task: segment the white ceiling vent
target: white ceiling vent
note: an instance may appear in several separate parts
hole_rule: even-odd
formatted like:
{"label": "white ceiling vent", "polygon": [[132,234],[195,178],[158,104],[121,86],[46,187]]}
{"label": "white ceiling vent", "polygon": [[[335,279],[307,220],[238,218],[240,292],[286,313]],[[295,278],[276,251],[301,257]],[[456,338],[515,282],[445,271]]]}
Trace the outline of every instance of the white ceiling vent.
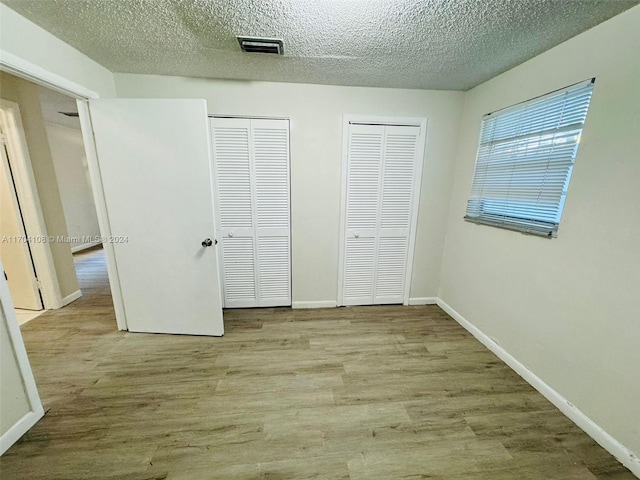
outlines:
{"label": "white ceiling vent", "polygon": [[250,53],[258,53],[282,55],[284,54],[283,45],[283,41],[279,39],[254,37],[249,37],[237,36],[242,51]]}

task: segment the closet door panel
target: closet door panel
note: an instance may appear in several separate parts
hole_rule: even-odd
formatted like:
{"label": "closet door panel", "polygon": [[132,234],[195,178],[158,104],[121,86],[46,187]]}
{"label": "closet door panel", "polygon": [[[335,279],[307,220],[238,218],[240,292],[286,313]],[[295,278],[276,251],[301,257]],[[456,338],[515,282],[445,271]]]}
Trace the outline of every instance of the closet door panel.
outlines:
{"label": "closet door panel", "polygon": [[224,123],[214,118],[212,129],[214,144],[216,186],[218,195],[219,226],[224,234],[235,228],[253,228],[251,193],[249,136],[250,134],[249,121],[240,119],[223,119]]}
{"label": "closet door panel", "polygon": [[216,207],[221,246],[224,307],[249,307],[258,305],[255,270],[256,255],[254,241],[255,232],[252,199],[250,121],[245,119],[212,119],[212,131],[215,173],[214,183],[217,196]]}
{"label": "closet door panel", "polygon": [[413,187],[416,165],[417,142],[420,131],[419,127],[395,126],[386,126],[385,131],[384,156],[380,205],[380,217],[378,229],[378,243],[376,257],[375,290],[374,304],[402,303],[404,299],[405,281],[407,268],[409,239],[414,197]]}
{"label": "closet door panel", "polygon": [[374,233],[377,226],[379,204],[380,179],[382,164],[384,133],[384,126],[351,125],[349,141],[346,204],[346,224],[347,236],[350,237],[357,233],[363,233],[366,229]]}
{"label": "closet door panel", "polygon": [[255,174],[255,187],[257,227],[262,229],[283,228],[288,230],[290,209],[289,200],[289,142],[288,121],[280,120],[252,120],[252,130]]}
{"label": "closet door panel", "polygon": [[282,306],[286,306],[291,304],[290,290],[290,279],[289,238],[286,236],[263,236],[258,238],[259,264],[259,276],[260,294],[259,305],[263,307]]}
{"label": "closet door panel", "polygon": [[351,305],[364,305],[373,303],[374,275],[374,271],[376,247],[376,240],[375,236],[370,236],[366,237],[347,237],[345,247],[344,284],[344,304],[348,306]]}
{"label": "closet door panel", "polygon": [[384,126],[350,125],[348,153],[346,204],[346,219],[343,276],[343,297],[345,305],[373,304],[376,242],[376,232],[377,228],[384,140]]}
{"label": "closet door panel", "polygon": [[417,142],[419,131],[419,127],[409,127],[387,126],[386,130],[383,177],[380,224],[381,231],[389,229],[401,229],[408,235],[411,222],[413,199],[413,186],[415,171]]}
{"label": "closet door panel", "polygon": [[289,181],[289,122],[285,120],[257,120],[251,120],[253,153],[253,164],[255,179],[255,208],[257,235],[257,265],[260,306],[283,306],[291,304],[290,266],[290,204]]}
{"label": "closet door panel", "polygon": [[393,304],[402,303],[404,294],[407,256],[408,250],[408,238],[405,236],[389,236],[385,237],[379,237],[378,242],[375,281],[375,294],[373,303],[378,304]]}
{"label": "closet door panel", "polygon": [[253,307],[257,306],[257,298],[255,285],[254,248],[254,239],[252,235],[245,235],[246,236],[223,237],[221,242],[222,248],[224,299],[224,304],[225,308],[242,307]]}

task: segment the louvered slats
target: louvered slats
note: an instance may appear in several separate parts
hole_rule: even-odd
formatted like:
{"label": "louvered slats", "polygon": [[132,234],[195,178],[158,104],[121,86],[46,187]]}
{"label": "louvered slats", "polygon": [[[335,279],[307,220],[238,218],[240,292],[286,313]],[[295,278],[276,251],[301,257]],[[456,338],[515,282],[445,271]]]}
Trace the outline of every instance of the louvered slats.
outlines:
{"label": "louvered slats", "polygon": [[255,202],[258,256],[258,264],[259,306],[283,306],[291,304],[290,281],[290,235],[289,231],[290,217],[289,184],[289,133],[287,121],[271,120],[252,120],[252,129],[255,181]]}
{"label": "louvered slats", "polygon": [[343,293],[342,300],[345,305],[400,303],[404,301],[409,245],[409,238],[414,209],[414,186],[418,166],[418,143],[420,127],[380,125],[350,125],[345,214],[346,237],[344,247]]}
{"label": "louvered slats", "polygon": [[253,128],[255,179],[257,228],[288,228],[289,224],[288,136],[288,131],[284,128]]}
{"label": "louvered slats", "polygon": [[375,288],[375,295],[376,303],[398,303],[398,299],[402,302],[404,291],[408,242],[408,236],[400,236],[398,237],[380,237],[378,243],[378,249]]}
{"label": "louvered slats", "polygon": [[290,269],[289,260],[289,240],[288,236],[279,237],[271,236],[258,237],[259,263],[259,283],[260,287],[259,306],[281,306],[290,304],[290,280],[289,275]]}
{"label": "louvered slats", "polygon": [[411,219],[413,194],[412,189],[414,174],[416,151],[416,133],[407,135],[395,134],[388,134],[386,140],[382,198],[380,228],[385,229],[389,228],[396,229],[409,229]]}
{"label": "louvered slats", "polygon": [[376,228],[378,212],[378,202],[384,131],[384,127],[376,126],[365,128],[354,125],[350,140],[349,151],[347,206],[347,228]]}
{"label": "louvered slats", "polygon": [[355,305],[373,303],[373,285],[376,245],[376,237],[362,238],[351,237],[346,240],[344,284],[344,296],[346,305]]}
{"label": "louvered slats", "polygon": [[486,116],[482,125],[471,194],[467,205],[466,220],[548,236],[556,235],[573,166],[592,93],[594,83],[590,80],[561,91],[550,94],[540,99],[535,99]]}
{"label": "louvered slats", "polygon": [[256,299],[254,257],[254,252],[253,237],[247,237],[222,238],[223,277],[225,300],[225,306],[229,307],[238,306],[251,306]]}
{"label": "louvered slats", "polygon": [[282,306],[291,304],[290,274],[289,191],[289,129],[287,120],[245,119],[230,119],[214,118],[212,124],[214,157],[223,265],[223,288],[226,307]]}
{"label": "louvered slats", "polygon": [[237,228],[242,227],[251,228],[252,224],[251,193],[249,147],[249,130],[248,125],[234,128],[215,127],[213,134],[215,140],[214,147],[214,153],[216,160],[216,177],[218,189],[218,198],[220,214],[220,228]]}

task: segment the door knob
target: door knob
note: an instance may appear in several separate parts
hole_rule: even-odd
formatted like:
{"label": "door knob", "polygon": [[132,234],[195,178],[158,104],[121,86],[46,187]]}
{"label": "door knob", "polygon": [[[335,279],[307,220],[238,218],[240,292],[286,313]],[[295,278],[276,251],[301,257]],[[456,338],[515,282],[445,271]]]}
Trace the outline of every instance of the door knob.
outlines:
{"label": "door knob", "polygon": [[201,243],[203,247],[209,247],[213,245],[213,241],[209,238],[207,238]]}
{"label": "door knob", "polygon": [[357,233],[355,234],[354,235],[355,238],[359,238],[359,234]]}
{"label": "door knob", "polygon": [[229,238],[233,237],[234,233],[233,235],[233,232],[229,232],[228,235],[228,237],[231,237]]}

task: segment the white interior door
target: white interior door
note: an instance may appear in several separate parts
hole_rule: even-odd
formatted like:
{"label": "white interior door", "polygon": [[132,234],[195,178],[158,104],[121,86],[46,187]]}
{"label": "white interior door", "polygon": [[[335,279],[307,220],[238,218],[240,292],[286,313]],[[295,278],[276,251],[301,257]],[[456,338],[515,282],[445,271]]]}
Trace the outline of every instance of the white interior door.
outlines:
{"label": "white interior door", "polygon": [[225,307],[263,307],[291,305],[289,155],[289,120],[264,119],[214,118],[211,122],[217,203],[217,214],[222,250],[222,278]]}
{"label": "white interior door", "polygon": [[203,335],[222,335],[224,331],[216,250],[209,135],[205,100],[97,99],[89,103],[109,224],[114,243],[114,253],[127,325],[129,331]]}
{"label": "white interior door", "polygon": [[42,310],[43,306],[37,282],[35,271],[18,201],[2,133],[0,133],[0,237],[0,256],[15,308],[34,310]]}
{"label": "white interior door", "polygon": [[405,303],[408,295],[410,268],[417,215],[417,202],[422,170],[422,147],[424,143],[424,126],[348,123],[345,189],[343,209],[343,235],[341,249],[342,268],[340,281],[341,287],[339,303],[345,305],[387,304]]}

